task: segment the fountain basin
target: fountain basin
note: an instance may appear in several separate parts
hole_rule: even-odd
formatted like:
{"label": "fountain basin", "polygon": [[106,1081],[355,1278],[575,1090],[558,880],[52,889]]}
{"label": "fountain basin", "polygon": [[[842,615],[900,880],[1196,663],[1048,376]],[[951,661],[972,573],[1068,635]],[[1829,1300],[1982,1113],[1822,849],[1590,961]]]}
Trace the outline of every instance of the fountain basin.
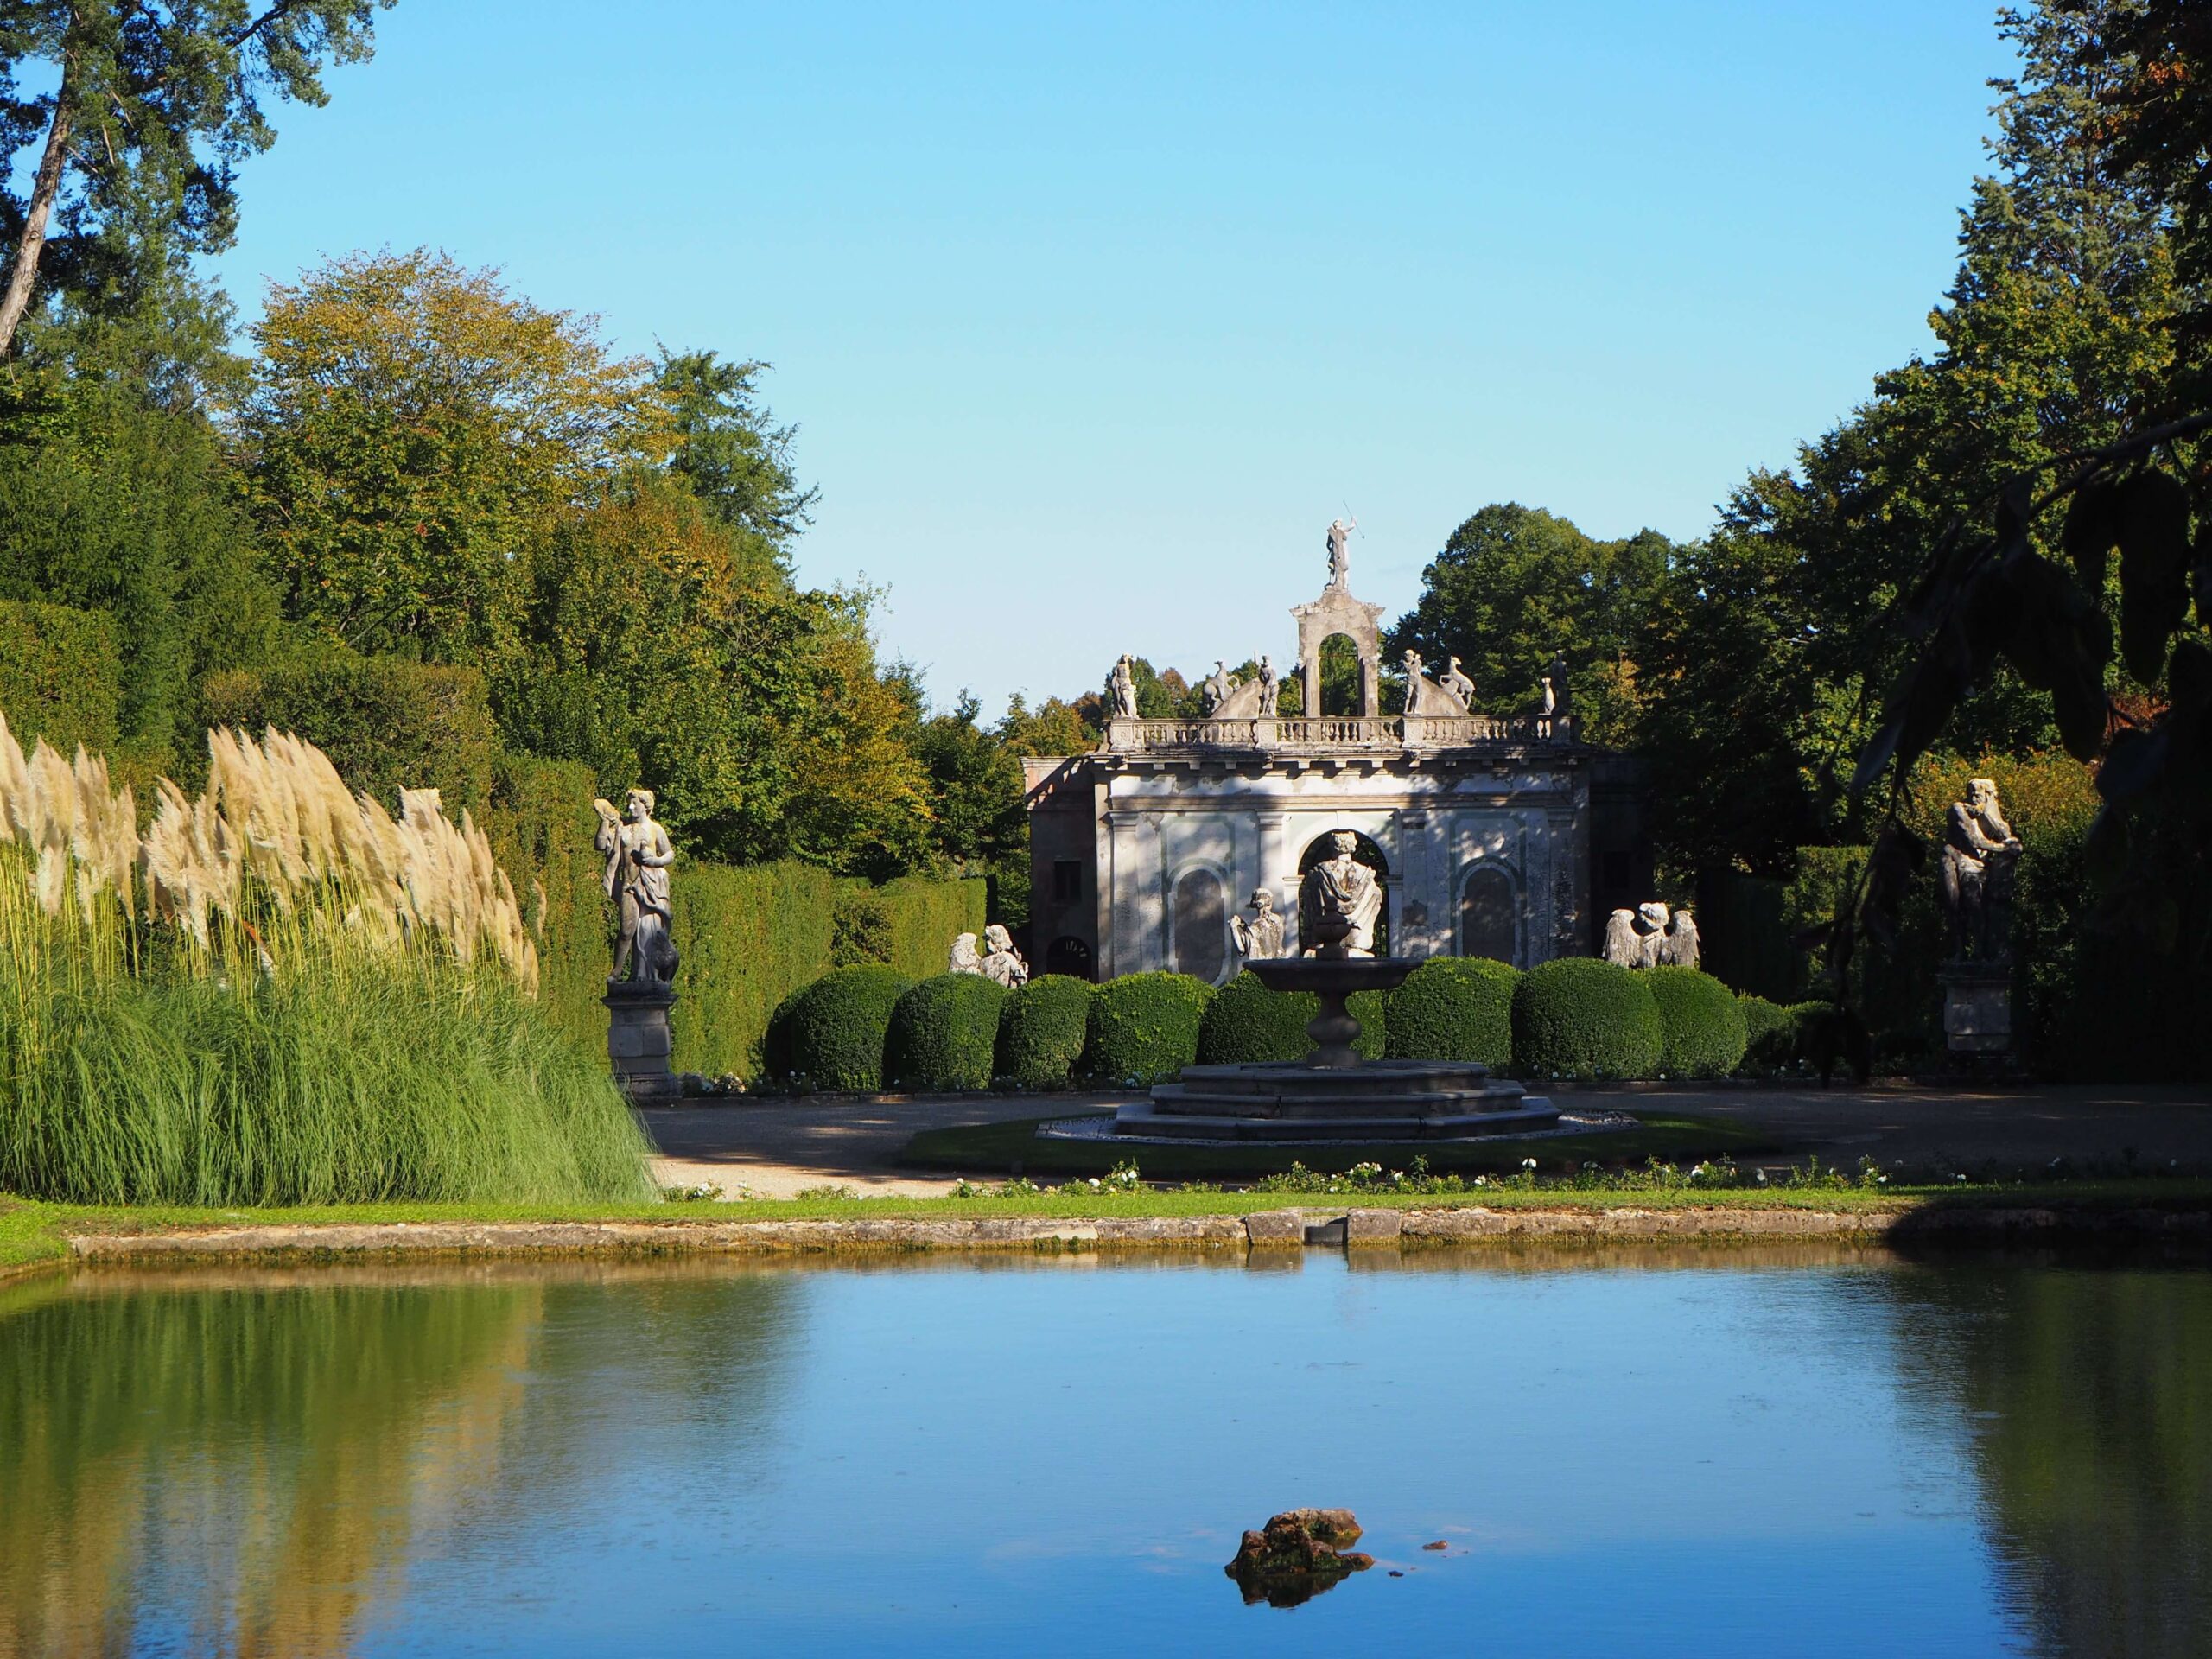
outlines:
{"label": "fountain basin", "polygon": [[1319,956],[1250,962],[1247,966],[1272,990],[1314,992],[1321,999],[1321,1014],[1306,1027],[1317,1047],[1306,1061],[1186,1066],[1173,1083],[1155,1085],[1147,1101],[1126,1103],[1116,1113],[1114,1133],[1135,1137],[1265,1141],[1469,1140],[1526,1135],[1556,1130],[1560,1114],[1548,1099],[1529,1096],[1518,1083],[1494,1078],[1482,1063],[1402,1060],[1362,1061],[1351,1046],[1361,1027],[1344,1006],[1349,995],[1396,987],[1418,963],[1411,959]]}

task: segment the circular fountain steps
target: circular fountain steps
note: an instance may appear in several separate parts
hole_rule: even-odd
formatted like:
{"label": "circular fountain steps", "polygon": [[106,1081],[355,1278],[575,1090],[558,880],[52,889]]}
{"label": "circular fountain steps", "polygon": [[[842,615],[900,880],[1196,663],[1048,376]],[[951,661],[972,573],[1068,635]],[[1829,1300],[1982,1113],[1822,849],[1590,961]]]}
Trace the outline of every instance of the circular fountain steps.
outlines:
{"label": "circular fountain steps", "polygon": [[1155,1086],[1148,1101],[1122,1106],[1113,1128],[1118,1136],[1264,1141],[1466,1140],[1556,1130],[1560,1112],[1547,1099],[1527,1096],[1519,1084],[1491,1079],[1482,1065],[1383,1060],[1346,1068],[1292,1063],[1191,1066],[1181,1071],[1179,1082]]}

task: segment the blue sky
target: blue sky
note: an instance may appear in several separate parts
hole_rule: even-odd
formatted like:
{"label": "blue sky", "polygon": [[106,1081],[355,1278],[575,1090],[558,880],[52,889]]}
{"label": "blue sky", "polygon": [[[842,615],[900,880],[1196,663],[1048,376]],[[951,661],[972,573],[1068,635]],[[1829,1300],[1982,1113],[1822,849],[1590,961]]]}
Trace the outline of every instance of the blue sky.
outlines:
{"label": "blue sky", "polygon": [[1291,645],[1287,611],[1325,579],[1323,529],[1347,502],[1358,517],[1352,585],[1396,615],[1418,594],[1420,569],[1463,518],[1492,499],[1548,506],[1596,534],[1698,535],[1747,468],[1782,463],[1928,338],[1924,318],[1952,274],[1957,208],[1984,159],[1989,78],[2008,67],[1990,5],[1958,0],[1640,0],[1421,5],[760,6],[721,1],[405,0],[381,16],[377,60],[334,74],[329,108],[282,111],[277,147],[247,167],[241,240],[218,269],[250,316],[264,283],[353,247],[439,245],[545,305],[597,312],[620,347],[702,346],[772,363],[766,389],[823,501],[798,560],[805,581],[883,586],[880,645],[920,666],[940,701],[971,686],[995,714],[1012,691],[1072,693],[1096,683],[1122,649],[1191,669]]}

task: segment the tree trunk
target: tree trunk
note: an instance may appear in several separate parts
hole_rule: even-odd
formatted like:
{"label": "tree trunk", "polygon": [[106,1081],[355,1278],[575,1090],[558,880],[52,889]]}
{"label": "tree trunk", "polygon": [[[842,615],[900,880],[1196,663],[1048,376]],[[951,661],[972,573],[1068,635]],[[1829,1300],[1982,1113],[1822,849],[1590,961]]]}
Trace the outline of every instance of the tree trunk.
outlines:
{"label": "tree trunk", "polygon": [[0,358],[12,351],[12,340],[29,302],[46,235],[50,210],[57,196],[71,135],[73,79],[67,69],[57,93],[53,118],[3,296],[0,296]]}

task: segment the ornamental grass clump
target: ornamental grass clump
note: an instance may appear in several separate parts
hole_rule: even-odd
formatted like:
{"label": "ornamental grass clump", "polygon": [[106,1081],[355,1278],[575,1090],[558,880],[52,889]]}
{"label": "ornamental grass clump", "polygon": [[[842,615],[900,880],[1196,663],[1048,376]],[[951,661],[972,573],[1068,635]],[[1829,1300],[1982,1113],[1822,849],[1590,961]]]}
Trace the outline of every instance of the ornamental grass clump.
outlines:
{"label": "ornamental grass clump", "polygon": [[397,820],[370,798],[350,795],[319,750],[273,730],[258,745],[226,731],[211,732],[209,784],[196,799],[162,779],[153,823],[141,837],[131,791],[111,791],[104,762],[80,751],[71,763],[41,743],[28,760],[0,719],[0,1191],[86,1202],[274,1205],[381,1200],[624,1198],[650,1197],[642,1132],[608,1077],[567,1046],[534,1005],[537,958],[511,885],[472,819],[446,820],[433,791],[410,792]]}

